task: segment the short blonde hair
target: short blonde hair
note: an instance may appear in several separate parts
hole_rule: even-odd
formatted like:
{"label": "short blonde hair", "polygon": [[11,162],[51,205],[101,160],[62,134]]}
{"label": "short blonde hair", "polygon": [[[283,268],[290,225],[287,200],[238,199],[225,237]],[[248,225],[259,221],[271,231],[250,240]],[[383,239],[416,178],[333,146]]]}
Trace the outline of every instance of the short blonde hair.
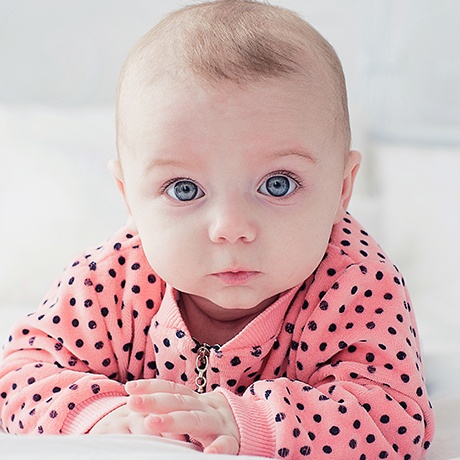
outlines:
{"label": "short blonde hair", "polygon": [[173,78],[191,74],[212,87],[225,81],[239,84],[292,75],[305,76],[311,84],[321,87],[327,86],[327,95],[332,117],[344,141],[345,149],[350,149],[350,128],[345,80],[340,60],[331,45],[308,23],[293,11],[256,0],[213,0],[184,7],[169,14],[142,38],[127,57],[120,75],[117,98],[117,139],[119,144],[122,133],[120,114],[125,90],[132,78],[139,87],[149,86],[162,77]]}

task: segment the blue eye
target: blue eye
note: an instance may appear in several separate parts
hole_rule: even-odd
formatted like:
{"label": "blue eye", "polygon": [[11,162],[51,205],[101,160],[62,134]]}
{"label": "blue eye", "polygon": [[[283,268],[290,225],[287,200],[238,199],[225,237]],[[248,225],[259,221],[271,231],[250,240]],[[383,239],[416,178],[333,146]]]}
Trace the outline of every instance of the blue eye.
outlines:
{"label": "blue eye", "polygon": [[184,202],[191,201],[200,198],[204,195],[203,191],[192,181],[183,179],[184,180],[179,180],[173,183],[166,188],[167,195],[176,200]]}
{"label": "blue eye", "polygon": [[289,177],[284,175],[275,175],[270,177],[260,186],[258,190],[261,194],[279,198],[289,195],[297,189],[299,185],[296,181]]}

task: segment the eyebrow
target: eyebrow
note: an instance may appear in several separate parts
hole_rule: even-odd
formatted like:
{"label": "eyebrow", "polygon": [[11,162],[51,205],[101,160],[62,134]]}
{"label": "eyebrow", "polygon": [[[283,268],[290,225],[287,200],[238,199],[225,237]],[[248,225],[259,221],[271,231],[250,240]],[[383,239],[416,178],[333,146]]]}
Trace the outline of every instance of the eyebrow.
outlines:
{"label": "eyebrow", "polygon": [[[276,151],[269,156],[276,159],[285,157],[290,156],[297,156],[305,159],[314,164],[316,164],[317,160],[312,154],[309,150],[301,146],[297,146],[297,147]],[[155,168],[160,167],[180,167],[184,168],[190,165],[182,161],[171,158],[157,158],[148,163],[146,170],[147,172]]]}
{"label": "eyebrow", "polygon": [[171,158],[157,158],[149,161],[144,170],[143,176],[147,174],[151,171],[156,168],[168,167],[179,168],[185,168],[188,166],[185,162]]}
{"label": "eyebrow", "polygon": [[300,146],[297,147],[278,151],[276,151],[271,155],[275,158],[280,158],[288,156],[298,156],[303,158],[307,160],[312,163],[317,163],[317,159],[309,150],[304,147]]}
{"label": "eyebrow", "polygon": [[171,166],[178,167],[183,166],[186,164],[178,160],[166,158],[158,158],[160,159],[155,159],[148,163],[148,165],[147,169],[152,169],[156,167],[164,167]]}

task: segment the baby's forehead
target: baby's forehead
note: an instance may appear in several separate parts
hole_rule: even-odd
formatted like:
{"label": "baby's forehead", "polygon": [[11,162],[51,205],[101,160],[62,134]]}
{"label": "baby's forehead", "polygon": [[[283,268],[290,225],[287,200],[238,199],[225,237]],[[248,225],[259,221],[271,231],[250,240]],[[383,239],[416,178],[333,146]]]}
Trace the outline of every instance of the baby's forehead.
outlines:
{"label": "baby's forehead", "polygon": [[324,105],[329,106],[333,118],[344,128],[345,132],[349,131],[348,110],[345,84],[340,61],[329,43],[309,24],[291,11],[263,3],[244,0],[218,0],[183,8],[169,15],[143,37],[128,57],[120,75],[117,103],[117,120],[122,120],[124,108],[136,100],[141,100],[152,86],[162,80],[181,81],[191,77],[212,89],[234,84],[238,85],[281,78],[301,77],[324,99]]}

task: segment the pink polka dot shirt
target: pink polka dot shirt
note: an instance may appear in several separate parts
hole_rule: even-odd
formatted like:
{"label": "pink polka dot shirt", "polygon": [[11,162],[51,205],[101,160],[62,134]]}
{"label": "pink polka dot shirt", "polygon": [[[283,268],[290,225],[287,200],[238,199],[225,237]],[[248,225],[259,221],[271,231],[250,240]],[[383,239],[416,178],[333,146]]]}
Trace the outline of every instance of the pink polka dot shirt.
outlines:
{"label": "pink polka dot shirt", "polygon": [[[240,454],[293,459],[398,459],[413,460],[422,458],[433,437],[434,419],[425,384],[416,323],[403,277],[375,242],[350,215],[334,227],[325,256],[313,275],[302,284],[286,292],[226,344],[204,346],[191,337],[177,304],[178,293],[163,282],[148,264],[138,235],[124,228],[101,246],[76,258],[61,275],[38,310],[16,325],[5,347],[0,364],[0,426],[9,433],[60,434],[85,433],[105,415],[126,403],[127,395],[122,384],[135,379],[162,378],[183,384],[197,391],[219,391],[228,399],[240,431]],[[201,353],[206,353],[206,360],[199,360]]]}

